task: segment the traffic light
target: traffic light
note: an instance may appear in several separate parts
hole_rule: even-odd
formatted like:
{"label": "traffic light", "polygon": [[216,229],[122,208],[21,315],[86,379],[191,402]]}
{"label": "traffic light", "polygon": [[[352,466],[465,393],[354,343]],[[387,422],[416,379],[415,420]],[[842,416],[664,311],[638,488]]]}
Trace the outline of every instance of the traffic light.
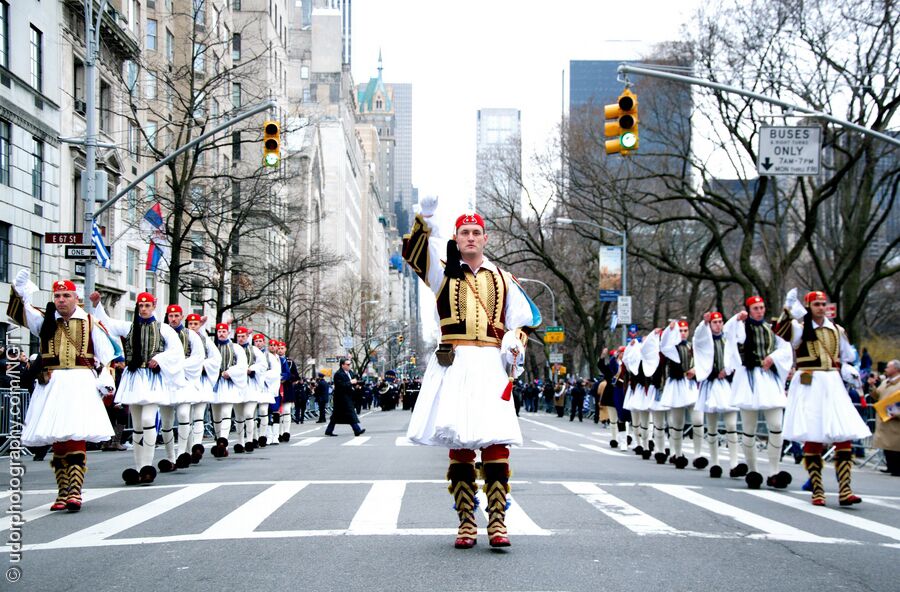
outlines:
{"label": "traffic light", "polygon": [[263,165],[269,167],[277,167],[280,162],[280,146],[281,142],[280,135],[280,127],[277,121],[268,120],[263,123],[264,142],[263,147]]}
{"label": "traffic light", "polygon": [[620,153],[625,156],[631,151],[638,150],[638,103],[637,96],[626,88],[619,97],[617,103],[604,106],[605,120],[614,120],[605,122],[605,136],[614,138],[606,141],[605,145],[607,154]]}
{"label": "traffic light", "polygon": [[401,344],[402,344],[404,340],[404,336],[403,335],[399,335],[397,339],[398,343]]}

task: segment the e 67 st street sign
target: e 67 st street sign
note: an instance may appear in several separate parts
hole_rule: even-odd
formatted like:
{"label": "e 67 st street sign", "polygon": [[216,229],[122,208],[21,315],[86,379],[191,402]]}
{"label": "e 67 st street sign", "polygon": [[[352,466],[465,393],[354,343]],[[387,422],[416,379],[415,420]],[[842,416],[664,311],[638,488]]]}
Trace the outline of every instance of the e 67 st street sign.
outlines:
{"label": "e 67 st street sign", "polygon": [[821,128],[816,126],[780,127],[763,125],[760,129],[757,157],[758,171],[759,176],[793,175],[798,176],[814,176],[819,174],[820,168],[821,140]]}

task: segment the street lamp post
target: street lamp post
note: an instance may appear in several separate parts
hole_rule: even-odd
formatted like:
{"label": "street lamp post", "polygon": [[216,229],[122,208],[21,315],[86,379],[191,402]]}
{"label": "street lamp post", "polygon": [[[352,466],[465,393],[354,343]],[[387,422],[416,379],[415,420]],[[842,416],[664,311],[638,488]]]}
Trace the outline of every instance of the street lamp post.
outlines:
{"label": "street lamp post", "polygon": [[[596,227],[604,231],[612,233],[621,237],[622,241],[623,256],[622,277],[622,296],[628,296],[627,287],[627,232],[618,230],[604,226],[588,220],[575,220],[563,217],[556,217],[556,223],[562,225],[575,225],[582,224]],[[624,346],[627,342],[627,328],[623,323],[622,328],[622,343]]]}
{"label": "street lamp post", "polygon": [[[556,303],[555,294],[549,285],[539,280],[528,278],[517,278],[521,282],[529,282],[538,284],[546,288],[551,298],[552,322],[553,326],[557,326]],[[551,369],[551,374],[553,382],[556,383],[556,374],[555,365],[548,362],[548,364]],[[558,352],[557,344],[553,343],[550,348],[550,352],[554,354]]]}

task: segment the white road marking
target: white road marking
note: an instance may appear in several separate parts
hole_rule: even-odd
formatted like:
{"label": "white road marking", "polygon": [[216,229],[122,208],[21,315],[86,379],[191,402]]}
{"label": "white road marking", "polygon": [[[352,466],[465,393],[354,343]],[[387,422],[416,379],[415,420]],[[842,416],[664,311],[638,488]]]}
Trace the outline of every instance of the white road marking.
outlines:
{"label": "white road marking", "polygon": [[395,439],[395,446],[414,446],[416,445],[405,436],[400,436]]}
{"label": "white road marking", "polygon": [[374,483],[353,518],[347,533],[353,535],[370,535],[396,531],[402,502],[407,484],[403,481],[380,481]]}
{"label": "white road marking", "polygon": [[560,451],[572,451],[572,449],[567,447],[561,446],[549,441],[535,440],[531,440],[535,443],[541,446],[551,450]]}
{"label": "white road marking", "polygon": [[679,533],[676,529],[649,515],[620,499],[610,494],[593,483],[579,482],[562,482],[563,486],[583,499],[615,521],[638,535],[669,535]]}
{"label": "white road marking", "polygon": [[817,543],[848,543],[847,539],[836,539],[829,537],[822,537],[748,511],[701,494],[679,485],[671,485],[657,484],[654,488],[677,499],[694,505],[706,510],[732,519],[764,533],[760,535],[752,534],[748,538],[762,538],[770,540],[776,540]]}
{"label": "white road marking", "polygon": [[298,440],[298,441],[290,446],[294,447],[305,446],[310,446],[324,439],[324,435],[319,437],[309,437]]}
{"label": "white road marking", "polygon": [[[49,509],[49,505],[53,502],[48,499],[47,503],[41,506],[22,512],[21,517],[25,522],[30,522],[51,514],[60,513],[67,513],[66,511],[52,512]],[[82,494],[83,504],[88,503],[114,493],[120,490],[115,488],[99,488],[95,489],[85,489]],[[8,517],[0,518],[0,532],[10,529],[12,524],[12,516]],[[46,493],[55,495],[57,490],[51,490]]]}
{"label": "white road marking", "polygon": [[824,507],[813,506],[808,501],[804,501],[771,491],[740,490],[745,493],[784,505],[803,512],[811,514],[836,522],[873,533],[900,542],[900,529],[878,522],[859,517],[851,514],[852,510],[844,510],[840,511]]}
{"label": "white road marking", "polygon": [[607,449],[597,445],[589,444],[583,444],[583,442],[580,446],[586,449],[603,454],[621,457],[623,452],[618,452],[611,449]]}
{"label": "white road marking", "polygon": [[[519,504],[517,504],[511,494],[508,494],[510,505],[506,512],[505,522],[508,532],[511,536],[516,535],[545,536],[551,535],[552,531],[544,529],[537,525],[524,511]],[[487,508],[487,501],[485,493],[480,488],[477,494],[482,515],[486,520],[488,519]]]}
{"label": "white road marking", "polygon": [[208,538],[226,538],[234,534],[250,534],[269,516],[305,487],[307,482],[287,482],[277,483],[255,496],[206,529],[203,534]]}
{"label": "white road marking", "polygon": [[359,436],[354,438],[342,444],[342,446],[362,446],[372,438],[369,436]]}

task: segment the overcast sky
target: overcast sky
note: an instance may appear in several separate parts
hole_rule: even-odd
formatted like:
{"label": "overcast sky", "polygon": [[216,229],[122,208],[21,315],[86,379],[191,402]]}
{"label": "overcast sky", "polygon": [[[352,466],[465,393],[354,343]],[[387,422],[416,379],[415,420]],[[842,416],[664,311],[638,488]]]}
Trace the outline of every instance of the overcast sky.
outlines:
{"label": "overcast sky", "polygon": [[[656,42],[678,38],[680,25],[691,17],[698,0],[634,0],[622,3],[618,11],[609,0],[460,0],[453,2],[413,0],[357,0],[353,3],[352,72],[357,85],[376,75],[379,48],[384,58],[384,81],[413,84],[413,182],[422,194],[438,195],[441,199],[440,215],[448,218],[474,194],[476,110],[491,107],[517,108],[522,111],[523,163],[527,166],[528,155],[550,140],[559,122],[562,102],[561,74],[566,71],[566,102],[568,98],[568,61],[574,59],[634,59]],[[617,28],[614,23],[630,16],[637,25]]]}

